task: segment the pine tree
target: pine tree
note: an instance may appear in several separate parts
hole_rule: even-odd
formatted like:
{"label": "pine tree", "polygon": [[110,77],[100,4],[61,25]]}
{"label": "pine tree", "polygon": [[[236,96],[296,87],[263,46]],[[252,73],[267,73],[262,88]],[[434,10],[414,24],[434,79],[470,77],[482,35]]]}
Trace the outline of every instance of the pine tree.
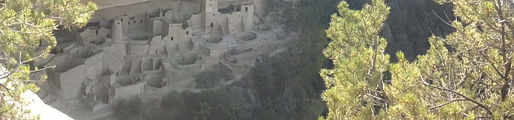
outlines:
{"label": "pine tree", "polygon": [[29,112],[20,108],[26,103],[21,101],[19,95],[27,90],[37,91],[36,83],[41,83],[41,80],[31,80],[28,74],[46,69],[28,65],[34,61],[46,57],[51,49],[56,45],[56,40],[52,32],[58,28],[70,29],[84,26],[90,18],[96,8],[95,4],[90,2],[86,5],[82,4],[79,0],[1,0],[0,3],[0,90],[0,119],[32,119],[24,113]]}
{"label": "pine tree", "polygon": [[384,51],[386,44],[386,40],[378,35],[384,22],[389,12],[389,7],[385,5],[384,0],[374,0],[369,4],[364,6],[362,10],[350,10],[348,4],[344,1],[338,5],[338,15],[335,14],[331,16],[330,26],[326,32],[328,37],[332,40],[324,51],[325,56],[333,61],[334,69],[325,69],[321,71],[321,75],[328,89],[322,94],[323,100],[327,102],[327,107],[329,111],[327,119],[340,119],[344,118],[351,119],[372,119],[378,110],[385,105],[382,96],[381,91],[383,84],[383,73],[387,71],[389,57]]}
{"label": "pine tree", "polygon": [[[503,0],[462,0],[442,1],[454,4],[454,12],[459,19],[448,24],[457,31],[445,37],[430,37],[431,47],[425,55],[418,56],[417,60],[410,62],[406,60],[403,53],[399,52],[395,55],[399,58],[398,63],[389,64],[384,60],[374,64],[374,56],[384,56],[381,46],[374,50],[375,43],[370,41],[377,37],[377,33],[371,34],[365,34],[381,27],[366,24],[369,19],[364,15],[372,15],[366,11],[371,7],[377,12],[382,6],[375,0],[371,6],[365,6],[362,11],[350,11],[344,2],[339,8],[340,17],[334,15],[330,27],[327,31],[328,37],[333,40],[325,52],[326,56],[334,61],[335,68],[330,70],[324,70],[322,74],[328,87],[323,96],[329,109],[328,119],[351,119],[355,118],[374,119],[514,119],[514,73],[512,64],[514,53],[514,22],[513,15],[514,5],[511,1]],[[388,70],[391,74],[391,83],[379,83],[384,79],[374,74],[380,74]],[[382,19],[372,18],[381,24]],[[379,65],[379,67],[369,67],[374,65]],[[368,13],[363,15],[358,13]],[[386,16],[374,15],[382,17]]]}
{"label": "pine tree", "polygon": [[[413,84],[420,85],[416,91],[421,101],[425,101],[425,107],[439,119],[475,119],[479,118],[496,119],[514,119],[514,88],[513,83],[514,71],[512,71],[512,66],[514,51],[514,27],[513,6],[512,1],[504,0],[455,0],[451,1],[443,1],[453,3],[455,13],[460,19],[447,24],[455,28],[457,31],[443,38],[433,36],[430,40],[431,48],[426,55],[420,56],[418,61],[409,66],[417,66],[418,73],[410,73],[420,77],[414,78],[410,78]],[[403,75],[393,77],[393,82],[404,82]]]}

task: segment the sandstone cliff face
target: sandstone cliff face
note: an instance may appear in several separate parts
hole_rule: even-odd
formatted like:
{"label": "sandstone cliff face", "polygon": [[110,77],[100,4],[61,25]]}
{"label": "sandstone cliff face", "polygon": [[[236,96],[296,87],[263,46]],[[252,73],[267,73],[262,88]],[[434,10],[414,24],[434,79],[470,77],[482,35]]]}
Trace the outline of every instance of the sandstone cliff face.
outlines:
{"label": "sandstone cliff face", "polygon": [[[392,61],[396,61],[395,52],[400,51],[404,52],[408,60],[414,60],[417,55],[424,54],[429,47],[428,38],[433,35],[444,36],[454,31],[453,29],[440,20],[451,21],[455,19],[452,9],[452,6],[448,4],[440,5],[433,0],[385,0],[391,8],[390,10],[390,14],[384,27],[382,34],[388,41],[388,45],[385,51],[390,54]],[[371,0],[347,0],[351,8],[360,9],[363,4]],[[441,19],[437,17],[437,15],[441,17]]]}

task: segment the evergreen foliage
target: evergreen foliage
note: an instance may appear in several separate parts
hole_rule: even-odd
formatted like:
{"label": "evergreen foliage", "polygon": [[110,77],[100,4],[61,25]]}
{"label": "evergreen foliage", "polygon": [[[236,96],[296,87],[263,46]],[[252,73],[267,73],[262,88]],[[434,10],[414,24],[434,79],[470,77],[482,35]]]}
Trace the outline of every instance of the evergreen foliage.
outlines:
{"label": "evergreen foliage", "polygon": [[[343,1],[339,7],[339,15],[333,15],[330,27],[327,31],[328,37],[333,39],[325,51],[325,55],[334,62],[335,69],[323,70],[322,75],[328,88],[323,94],[323,98],[327,103],[329,110],[328,119],[351,119],[355,118],[372,119],[514,119],[514,74],[512,70],[514,38],[513,15],[514,5],[511,1],[503,0],[477,0],[473,1],[465,0],[439,1],[443,3],[449,2],[454,5],[454,12],[459,19],[446,24],[455,28],[456,32],[449,34],[445,38],[433,36],[429,40],[431,47],[425,55],[420,55],[417,60],[411,62],[407,61],[404,54],[399,51],[396,55],[399,61],[395,63],[389,63],[376,60],[374,56],[380,56],[387,57],[380,46],[386,43],[381,42],[377,45],[374,41],[384,41],[378,38],[376,29],[380,29],[382,21],[386,16],[388,10],[383,4],[383,0],[373,0],[372,5],[367,5],[360,11],[348,10],[348,5]],[[391,75],[390,83],[381,76],[384,71],[389,71]],[[378,24],[371,24],[374,20]]]}
{"label": "evergreen foliage", "polygon": [[[42,80],[30,80],[29,73],[38,72],[49,67],[37,68],[40,66],[30,66],[29,64],[35,60],[46,57],[50,51],[50,49],[56,45],[56,41],[52,31],[62,28],[68,29],[80,27],[85,25],[96,8],[96,5],[90,2],[86,5],[82,4],[79,0],[2,0],[0,3],[0,82],[0,118],[5,119],[28,119],[25,113],[29,112],[20,108],[25,103],[20,100],[19,95],[27,90],[38,91],[34,83],[40,83]],[[40,78],[45,79],[45,77]]]}
{"label": "evergreen foliage", "polygon": [[378,96],[382,95],[378,91],[382,89],[383,84],[382,79],[388,66],[389,56],[384,53],[386,44],[386,40],[378,35],[384,22],[389,12],[389,7],[385,5],[384,0],[373,0],[371,5],[367,4],[360,10],[351,10],[346,2],[341,2],[338,6],[338,14],[332,15],[330,26],[327,31],[327,36],[332,40],[324,51],[325,56],[333,61],[334,69],[325,69],[321,71],[321,75],[325,82],[327,89],[323,94],[323,98],[327,103],[328,112],[327,119],[338,119],[342,118],[353,119],[372,119],[378,110],[375,109],[385,106],[384,101]]}

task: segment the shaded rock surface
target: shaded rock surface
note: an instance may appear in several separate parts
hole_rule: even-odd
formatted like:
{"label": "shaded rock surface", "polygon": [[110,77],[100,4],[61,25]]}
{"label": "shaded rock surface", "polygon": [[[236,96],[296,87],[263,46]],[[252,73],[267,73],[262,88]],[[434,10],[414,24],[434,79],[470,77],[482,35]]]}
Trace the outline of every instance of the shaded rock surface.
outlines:
{"label": "shaded rock surface", "polygon": [[[391,61],[396,61],[396,57],[394,53],[398,51],[404,52],[408,60],[414,60],[417,55],[425,54],[429,47],[428,38],[433,35],[444,37],[448,34],[454,31],[450,26],[446,25],[443,21],[451,21],[455,20],[454,14],[452,10],[453,6],[449,4],[438,5],[434,0],[385,0],[390,7],[390,14],[383,29],[382,34],[388,41],[386,52],[391,55]],[[364,4],[371,1],[369,0],[347,0],[347,1],[352,9],[361,9]]]}

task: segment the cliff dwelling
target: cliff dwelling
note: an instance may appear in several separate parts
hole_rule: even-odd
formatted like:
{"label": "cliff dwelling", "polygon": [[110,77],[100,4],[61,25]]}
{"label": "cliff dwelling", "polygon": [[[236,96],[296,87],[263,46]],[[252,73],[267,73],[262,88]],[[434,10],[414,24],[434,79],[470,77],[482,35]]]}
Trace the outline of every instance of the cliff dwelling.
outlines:
{"label": "cliff dwelling", "polygon": [[57,36],[59,43],[48,59],[37,64],[46,65],[58,65],[56,69],[46,71],[49,78],[48,93],[43,96],[45,102],[65,112],[72,117],[82,119],[95,119],[110,114],[112,104],[121,99],[126,99],[134,96],[157,97],[162,96],[171,91],[179,91],[201,92],[204,90],[217,88],[196,88],[196,76],[203,71],[211,70],[214,65],[222,65],[233,71],[229,73],[232,79],[224,80],[221,85],[229,85],[235,81],[241,80],[241,76],[245,75],[261,55],[271,56],[285,49],[279,49],[298,35],[294,33],[286,32],[283,25],[278,24],[277,19],[270,16],[263,16],[263,6],[261,0],[136,0],[90,0],[97,2],[99,9],[84,29]]}

